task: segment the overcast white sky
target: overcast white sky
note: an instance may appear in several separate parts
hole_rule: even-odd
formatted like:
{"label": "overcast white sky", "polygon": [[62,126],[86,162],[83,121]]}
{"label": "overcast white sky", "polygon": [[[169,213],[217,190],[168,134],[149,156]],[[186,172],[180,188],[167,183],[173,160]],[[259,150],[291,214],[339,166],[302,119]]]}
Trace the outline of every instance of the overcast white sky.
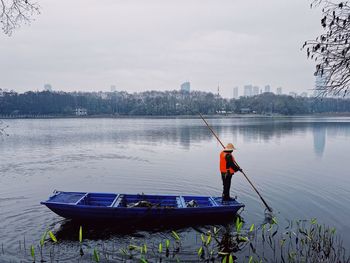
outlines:
{"label": "overcast white sky", "polygon": [[278,86],[282,86],[285,92],[293,91],[302,92],[314,87],[314,65],[300,49],[305,40],[314,38],[321,32],[320,19],[320,10],[309,8],[310,0],[252,0],[248,1],[228,0],[63,0],[37,0],[41,6],[41,13],[30,26],[23,26],[10,37],[0,34],[0,87],[22,92],[28,90],[42,90],[45,83],[50,83],[55,90],[109,91],[111,85],[116,85],[117,90],[125,90],[129,92],[148,90],[176,90],[183,81],[190,81],[192,89],[216,92],[219,83],[222,96],[231,97],[233,86],[239,86],[241,94],[245,83],[262,86],[270,84],[274,92]]}

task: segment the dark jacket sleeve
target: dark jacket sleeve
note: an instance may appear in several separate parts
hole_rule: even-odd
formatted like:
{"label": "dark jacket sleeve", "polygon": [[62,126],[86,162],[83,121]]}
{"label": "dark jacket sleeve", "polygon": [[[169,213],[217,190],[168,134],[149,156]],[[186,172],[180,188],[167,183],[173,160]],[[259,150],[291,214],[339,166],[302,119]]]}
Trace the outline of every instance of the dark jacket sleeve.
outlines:
{"label": "dark jacket sleeve", "polygon": [[225,158],[226,160],[226,167],[227,169],[231,168],[236,172],[241,168],[234,163],[236,162],[234,162],[231,154],[226,154]]}

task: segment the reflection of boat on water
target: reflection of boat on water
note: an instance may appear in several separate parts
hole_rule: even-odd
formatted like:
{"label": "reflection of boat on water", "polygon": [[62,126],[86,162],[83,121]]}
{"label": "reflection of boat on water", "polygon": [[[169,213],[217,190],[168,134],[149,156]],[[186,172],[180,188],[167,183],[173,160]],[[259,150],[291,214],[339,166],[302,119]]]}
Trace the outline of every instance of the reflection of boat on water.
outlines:
{"label": "reflection of boat on water", "polygon": [[244,207],[244,204],[240,203],[235,199],[223,202],[221,197],[201,196],[148,195],[142,194],[126,194],[104,193],[68,192],[56,192],[46,201],[40,203],[45,205],[54,212],[64,218],[83,221],[101,221],[136,223],[148,224],[152,221],[157,222],[173,222],[179,220],[196,220],[196,222],[205,221],[210,222],[211,219],[229,220],[233,218],[240,209]]}
{"label": "reflection of boat on water", "polygon": [[[123,240],[132,237],[137,239],[162,238],[173,231],[180,233],[186,233],[193,236],[196,233],[205,233],[214,227],[225,230],[227,228],[234,229],[234,223],[237,217],[241,217],[237,213],[234,218],[229,220],[218,218],[207,220],[204,218],[198,221],[197,219],[181,220],[176,220],[166,221],[161,219],[153,221],[141,221],[136,224],[132,222],[123,221],[123,222],[110,223],[101,221],[82,221],[64,219],[56,222],[53,228],[55,232],[55,236],[60,240],[72,241],[76,241],[80,226],[82,226],[84,235],[84,239],[95,240],[107,240],[116,238],[117,239],[121,238]],[[225,231],[220,232],[222,235]]]}

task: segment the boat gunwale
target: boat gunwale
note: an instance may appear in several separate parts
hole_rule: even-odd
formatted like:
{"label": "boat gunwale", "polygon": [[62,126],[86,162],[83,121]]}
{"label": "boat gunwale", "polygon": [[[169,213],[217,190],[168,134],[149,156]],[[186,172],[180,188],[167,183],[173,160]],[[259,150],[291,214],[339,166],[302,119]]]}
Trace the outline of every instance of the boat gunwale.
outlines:
{"label": "boat gunwale", "polygon": [[[84,194],[78,201],[80,201],[89,194],[115,195],[119,196],[122,195],[127,195],[138,196],[142,194],[120,194],[116,193],[96,192],[73,192],[59,191],[55,191],[54,195],[50,196],[48,200],[39,202],[41,204],[47,206],[49,205],[54,206],[58,206],[63,207],[61,206],[80,208],[86,209],[89,208],[100,209],[119,210],[126,209],[131,210],[129,209],[133,207],[120,207],[110,206],[86,205],[79,205],[76,201],[75,203],[59,202],[55,202],[49,201],[53,198],[61,193],[76,194]],[[145,196],[168,197],[184,197],[201,197],[208,198],[209,201],[214,201],[213,206],[191,207],[178,207],[180,206],[172,207],[135,207],[133,208],[137,208],[137,211],[154,209],[155,210],[165,210],[186,209],[211,209],[215,210],[224,208],[237,207],[241,208],[246,206],[234,199],[235,203],[231,204],[221,204],[217,202],[213,196],[202,196],[180,195],[167,195],[147,194],[143,195]]]}

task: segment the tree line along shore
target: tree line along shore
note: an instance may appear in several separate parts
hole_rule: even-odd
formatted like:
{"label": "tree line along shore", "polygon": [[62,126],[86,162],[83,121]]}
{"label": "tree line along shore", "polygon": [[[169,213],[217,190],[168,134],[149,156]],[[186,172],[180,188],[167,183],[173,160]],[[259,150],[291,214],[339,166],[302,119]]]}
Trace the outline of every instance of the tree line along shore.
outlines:
{"label": "tree line along shore", "polygon": [[178,116],[195,115],[199,112],[208,115],[230,115],[243,114],[266,115],[295,115],[318,114],[340,114],[347,115],[350,111],[350,99],[346,98],[295,97],[286,95],[276,95],[272,93],[264,93],[259,95],[248,97],[241,97],[237,99],[228,99],[211,93],[199,91],[193,91],[189,93],[178,91],[149,91],[137,93],[119,92],[53,92],[49,91],[17,93],[12,91],[10,92],[2,92],[0,98],[0,116],[4,118],[67,117],[80,116],[88,116],[92,117],[105,116]]}

